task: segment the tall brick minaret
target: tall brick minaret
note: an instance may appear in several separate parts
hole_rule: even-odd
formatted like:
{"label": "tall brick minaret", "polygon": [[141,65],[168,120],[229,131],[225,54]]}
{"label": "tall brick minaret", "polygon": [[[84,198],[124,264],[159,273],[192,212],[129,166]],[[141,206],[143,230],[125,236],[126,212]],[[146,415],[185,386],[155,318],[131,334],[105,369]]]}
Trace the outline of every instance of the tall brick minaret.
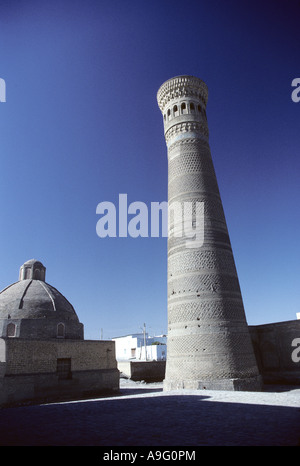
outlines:
{"label": "tall brick minaret", "polygon": [[195,205],[203,205],[204,221],[202,217],[203,241],[194,244],[175,234],[177,220],[171,216],[169,221],[168,254],[168,343],[166,373],[164,384],[165,390],[183,389],[260,390],[261,384],[246,320],[240,288],[218,186],[209,146],[206,107],[208,92],[206,84],[200,79],[190,76],[178,76],[167,81],[160,87],[157,97],[159,107],[163,115],[165,138],[168,150],[168,197],[169,209],[175,204],[179,205],[192,204],[196,215]]}

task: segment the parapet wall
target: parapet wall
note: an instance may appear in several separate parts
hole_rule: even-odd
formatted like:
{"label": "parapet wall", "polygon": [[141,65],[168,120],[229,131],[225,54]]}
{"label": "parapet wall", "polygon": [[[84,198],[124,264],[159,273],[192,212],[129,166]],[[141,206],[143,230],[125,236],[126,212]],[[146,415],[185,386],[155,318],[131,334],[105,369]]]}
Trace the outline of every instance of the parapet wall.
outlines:
{"label": "parapet wall", "polygon": [[71,358],[71,371],[107,369],[117,368],[115,356],[115,347],[113,341],[66,340],[62,339],[44,340],[31,340],[15,338],[0,339],[5,342],[5,351],[2,344],[2,350],[0,354],[0,361],[6,363],[5,375],[22,374],[30,374],[56,372],[57,368],[57,359],[66,358]]}

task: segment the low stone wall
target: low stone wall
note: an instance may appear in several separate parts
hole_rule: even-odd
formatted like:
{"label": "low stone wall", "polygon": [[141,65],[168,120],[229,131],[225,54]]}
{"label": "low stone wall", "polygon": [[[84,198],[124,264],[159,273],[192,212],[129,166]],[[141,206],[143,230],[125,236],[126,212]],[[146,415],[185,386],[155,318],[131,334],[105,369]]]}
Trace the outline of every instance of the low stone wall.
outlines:
{"label": "low stone wall", "polygon": [[59,380],[56,374],[42,374],[20,375],[8,376],[0,379],[0,406],[12,406],[27,403],[31,404],[40,403],[81,399],[89,398],[117,392],[119,389],[119,371],[116,369],[100,370],[73,372],[71,379],[63,380]]}
{"label": "low stone wall", "polygon": [[281,322],[254,326],[249,326],[250,333],[259,370],[262,376],[264,384],[300,384],[300,320],[294,320],[292,321]]}
{"label": "low stone wall", "polygon": [[136,381],[143,380],[146,382],[154,382],[163,381],[165,374],[166,361],[118,361],[118,367],[119,371],[127,377],[131,379]]}

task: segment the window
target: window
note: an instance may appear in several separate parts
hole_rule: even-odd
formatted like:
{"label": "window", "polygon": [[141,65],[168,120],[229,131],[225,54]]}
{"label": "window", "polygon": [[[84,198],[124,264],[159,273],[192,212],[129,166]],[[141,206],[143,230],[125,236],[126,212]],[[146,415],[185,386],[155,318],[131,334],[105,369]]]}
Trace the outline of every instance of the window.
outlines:
{"label": "window", "polygon": [[181,109],[182,113],[186,113],[184,112],[186,109],[186,103],[183,102],[181,105]]}
{"label": "window", "polygon": [[177,116],[178,114],[178,107],[179,106],[175,105],[174,104],[173,111],[174,116]]}
{"label": "window", "polygon": [[196,110],[195,109],[194,103],[190,103],[190,110],[192,111]]}
{"label": "window", "polygon": [[57,359],[57,371],[58,379],[61,380],[65,380],[70,379],[72,378],[71,367],[71,358],[61,358]]}
{"label": "window", "polygon": [[136,348],[131,348],[131,358],[135,358],[136,356]]}
{"label": "window", "polygon": [[59,323],[57,326],[57,337],[60,338],[64,338],[65,336],[65,325],[63,323]]}
{"label": "window", "polygon": [[16,335],[16,325],[12,322],[7,325],[6,333],[7,337],[15,337]]}

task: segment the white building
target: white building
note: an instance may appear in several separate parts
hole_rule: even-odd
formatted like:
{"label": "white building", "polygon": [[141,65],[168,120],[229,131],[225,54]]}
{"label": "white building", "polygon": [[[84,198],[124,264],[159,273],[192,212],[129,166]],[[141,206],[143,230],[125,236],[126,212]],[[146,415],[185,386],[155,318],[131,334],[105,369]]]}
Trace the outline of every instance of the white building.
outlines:
{"label": "white building", "polygon": [[[167,344],[167,338],[165,335],[149,337],[147,333],[139,333],[114,338],[111,340],[115,341],[116,358],[118,361],[131,360],[142,361],[149,360],[166,360]],[[146,356],[145,353],[145,343],[146,345]]]}

